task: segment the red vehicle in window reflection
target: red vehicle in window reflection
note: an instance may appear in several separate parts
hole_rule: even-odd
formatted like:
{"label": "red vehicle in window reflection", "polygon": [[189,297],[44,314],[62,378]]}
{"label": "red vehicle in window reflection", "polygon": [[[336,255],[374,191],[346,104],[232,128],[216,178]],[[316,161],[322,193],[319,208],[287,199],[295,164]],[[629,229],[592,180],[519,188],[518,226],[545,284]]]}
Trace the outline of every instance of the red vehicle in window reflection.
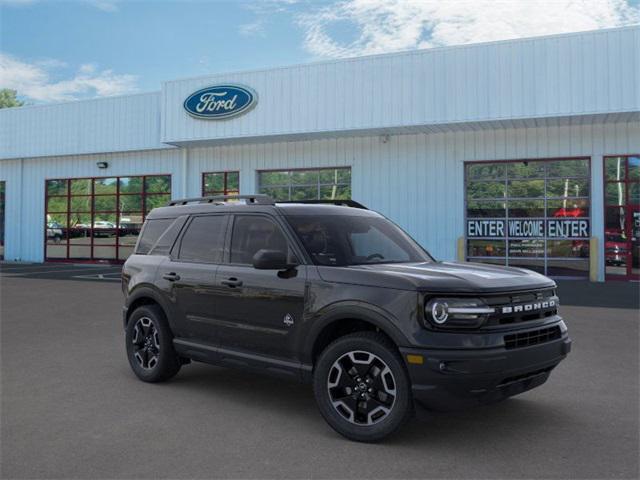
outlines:
{"label": "red vehicle in window reflection", "polygon": [[[575,205],[573,208],[568,208],[562,207],[558,209],[553,213],[553,217],[558,218],[574,218],[587,217],[587,211]],[[584,240],[574,240],[572,243],[572,251],[574,256],[582,258],[588,258],[589,254],[589,242]]]}
{"label": "red vehicle in window reflection", "polygon": [[623,231],[606,230],[605,233],[605,261],[607,265],[621,266],[626,265],[628,252],[628,243]]}
{"label": "red vehicle in window reflection", "polygon": [[576,207],[574,208],[560,208],[554,212],[553,216],[557,218],[566,218],[564,217],[572,218],[585,217],[587,213],[583,209]]}

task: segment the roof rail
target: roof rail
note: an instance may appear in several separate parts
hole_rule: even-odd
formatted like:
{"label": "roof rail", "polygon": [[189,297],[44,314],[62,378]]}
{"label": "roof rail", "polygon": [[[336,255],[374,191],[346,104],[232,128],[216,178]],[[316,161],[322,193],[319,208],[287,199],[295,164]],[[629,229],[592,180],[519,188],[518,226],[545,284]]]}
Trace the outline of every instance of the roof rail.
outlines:
{"label": "roof rail", "polygon": [[296,200],[278,202],[276,203],[293,204],[297,203],[300,204],[329,204],[339,206],[343,206],[355,208],[368,210],[368,208],[360,203],[353,200],[348,200],[304,200],[294,201]]}
{"label": "roof rail", "polygon": [[170,206],[186,205],[192,203],[207,203],[222,204],[229,200],[245,200],[245,204],[270,205],[275,205],[274,201],[270,196],[261,194],[255,195],[222,195],[216,196],[196,197],[172,200],[166,204]]}

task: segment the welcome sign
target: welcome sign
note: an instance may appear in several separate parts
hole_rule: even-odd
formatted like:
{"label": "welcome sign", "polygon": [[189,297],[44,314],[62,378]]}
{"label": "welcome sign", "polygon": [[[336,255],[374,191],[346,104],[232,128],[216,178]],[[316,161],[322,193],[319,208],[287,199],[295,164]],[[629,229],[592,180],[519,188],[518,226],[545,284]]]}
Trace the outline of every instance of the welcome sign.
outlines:
{"label": "welcome sign", "polygon": [[467,220],[467,238],[538,238],[542,237],[553,238],[589,238],[590,234],[589,219],[512,219],[508,220],[498,219],[476,219],[472,220]]}
{"label": "welcome sign", "polygon": [[245,86],[228,84],[230,85],[217,85],[204,88],[193,93],[185,100],[183,105],[188,114],[196,118],[213,120],[222,119],[226,119],[240,115],[254,107],[257,102],[257,94],[251,89]]}

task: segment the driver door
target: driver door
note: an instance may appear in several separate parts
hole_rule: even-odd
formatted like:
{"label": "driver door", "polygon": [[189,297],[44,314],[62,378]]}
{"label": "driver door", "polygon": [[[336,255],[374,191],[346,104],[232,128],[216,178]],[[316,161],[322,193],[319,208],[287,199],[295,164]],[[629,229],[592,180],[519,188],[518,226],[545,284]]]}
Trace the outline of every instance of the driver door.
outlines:
{"label": "driver door", "polygon": [[271,357],[291,358],[293,351],[293,334],[301,323],[304,309],[306,282],[306,266],[300,265],[287,271],[255,269],[252,264],[253,257],[258,250],[265,249],[286,251],[292,260],[296,258],[290,237],[278,222],[270,215],[250,214],[234,214],[232,222],[230,244],[226,262],[218,268],[216,291],[216,328],[220,347],[249,352]]}

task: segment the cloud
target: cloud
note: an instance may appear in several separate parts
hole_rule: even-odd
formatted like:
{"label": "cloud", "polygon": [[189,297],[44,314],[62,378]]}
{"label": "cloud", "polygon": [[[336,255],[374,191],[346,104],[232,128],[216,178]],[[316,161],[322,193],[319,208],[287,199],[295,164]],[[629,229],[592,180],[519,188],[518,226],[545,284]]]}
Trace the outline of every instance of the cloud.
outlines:
{"label": "cloud", "polygon": [[[640,23],[640,6],[632,6],[625,0],[461,0],[453,1],[431,0],[343,0],[299,15],[296,22],[304,29],[304,46],[313,56],[331,58],[382,53],[401,50],[473,43],[597,29]],[[345,31],[352,37],[345,41]]]}
{"label": "cloud", "polygon": [[51,78],[54,70],[66,64],[52,59],[31,63],[26,62],[0,52],[0,88],[7,88],[17,90],[20,95],[37,102],[63,101],[89,97],[101,97],[125,94],[135,92],[137,77],[129,74],[116,74],[111,69],[101,70],[94,64],[84,64],[69,78],[60,80]]}
{"label": "cloud", "polygon": [[238,29],[239,33],[244,36],[263,36],[264,34],[265,21],[263,19],[259,19],[252,22],[240,25]]}
{"label": "cloud", "polygon": [[289,8],[300,3],[300,0],[259,0],[261,1],[243,2],[241,6],[257,14],[266,15],[278,14],[288,12]]}
{"label": "cloud", "polygon": [[119,0],[83,0],[87,3],[102,11],[107,12],[115,12],[119,10],[118,4]]}

